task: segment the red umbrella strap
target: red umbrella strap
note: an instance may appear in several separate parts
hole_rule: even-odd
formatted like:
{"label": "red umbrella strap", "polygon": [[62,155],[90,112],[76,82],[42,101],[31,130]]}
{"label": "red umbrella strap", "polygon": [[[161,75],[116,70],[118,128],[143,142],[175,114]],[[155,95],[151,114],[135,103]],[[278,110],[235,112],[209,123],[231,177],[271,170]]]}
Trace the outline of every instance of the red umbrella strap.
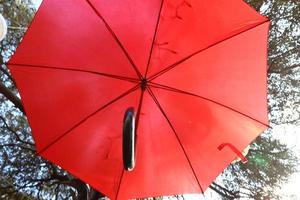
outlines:
{"label": "red umbrella strap", "polygon": [[247,158],[243,155],[241,151],[238,150],[235,146],[230,143],[222,143],[222,144],[218,146],[218,148],[220,151],[226,146],[227,146],[241,159],[243,163],[244,163],[248,162]]}

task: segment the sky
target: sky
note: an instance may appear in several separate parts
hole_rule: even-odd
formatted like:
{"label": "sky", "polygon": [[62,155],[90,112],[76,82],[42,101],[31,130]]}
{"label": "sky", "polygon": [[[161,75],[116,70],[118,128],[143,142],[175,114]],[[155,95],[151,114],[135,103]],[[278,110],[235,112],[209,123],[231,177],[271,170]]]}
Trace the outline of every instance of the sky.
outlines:
{"label": "sky", "polygon": [[[273,136],[278,139],[282,142],[286,144],[295,152],[299,159],[300,157],[300,134],[299,136],[300,128],[300,124],[292,125],[286,125],[282,124],[284,125],[280,125],[273,127]],[[283,185],[282,184],[282,188],[277,192],[280,194],[284,197],[291,199],[300,200],[299,188],[300,184],[300,172],[296,173],[295,173],[289,178],[289,182]],[[299,172],[300,171],[300,167],[298,167]]]}
{"label": "sky", "polygon": [[[287,144],[289,146],[295,151],[297,156],[300,158],[300,134],[299,136],[300,128],[300,124],[299,124],[291,126],[292,125],[281,125],[273,127],[273,134],[275,138],[279,139],[283,142]],[[300,200],[299,188],[300,184],[300,172],[299,173],[292,174],[288,183],[282,185],[282,188],[278,190],[278,193],[281,194],[284,199],[291,199]],[[216,197],[209,191],[207,191],[206,194],[205,198],[201,195],[191,195],[185,196],[185,199],[194,200],[199,199],[215,199]],[[32,1],[37,9],[38,8],[43,0],[32,0]],[[300,168],[299,166],[299,172]]]}
{"label": "sky", "polygon": [[32,1],[34,4],[36,8],[38,8],[42,1],[43,0],[32,0]]}

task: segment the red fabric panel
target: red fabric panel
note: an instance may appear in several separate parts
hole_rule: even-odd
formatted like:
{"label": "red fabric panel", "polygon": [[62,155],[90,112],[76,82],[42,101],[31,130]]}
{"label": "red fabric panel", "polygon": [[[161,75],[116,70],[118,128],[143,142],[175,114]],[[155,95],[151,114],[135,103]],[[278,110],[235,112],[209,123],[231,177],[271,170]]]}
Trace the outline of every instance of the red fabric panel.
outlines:
{"label": "red fabric panel", "polygon": [[156,73],[168,66],[195,52],[200,50],[250,28],[266,20],[266,18],[260,15],[242,0],[175,0],[165,0],[161,16],[157,37],[155,42],[155,46],[151,63],[149,70],[149,75]]}
{"label": "red fabric panel", "polygon": [[[38,152],[48,145],[83,119],[95,111],[134,86],[135,84],[126,81],[118,80],[93,74],[63,70],[24,67],[16,66],[10,66],[10,69],[17,83],[18,87],[34,137]],[[113,90],[109,89],[112,87],[116,88]]]}
{"label": "red fabric panel", "polygon": [[88,3],[84,0],[44,0],[30,27],[17,50],[18,53],[14,55],[9,62],[17,64],[28,64],[30,65],[71,68],[94,71],[104,73],[108,73],[122,76],[133,77],[137,76],[131,65],[113,37]]}
{"label": "red fabric panel", "polygon": [[122,154],[122,130],[124,113],[129,105],[136,107],[140,96],[140,91],[136,91],[117,101],[90,118],[84,123],[79,126],[56,143],[52,145],[49,149],[42,153],[42,156],[62,167],[81,179],[87,182],[106,195],[113,199],[115,198],[123,169]]}
{"label": "red fabric panel", "polygon": [[90,0],[100,13],[110,26],[126,49],[143,75],[144,75],[148,61],[149,56],[154,34],[159,12],[161,5],[162,0],[95,0]]}
{"label": "red fabric panel", "polygon": [[267,58],[267,37],[269,22],[238,35],[206,50],[192,57],[153,81],[165,85],[196,94],[223,104],[239,111],[251,117],[264,123],[268,124],[267,109]]}
{"label": "red fabric panel", "polygon": [[136,166],[132,172],[125,172],[122,181],[119,194],[119,199],[127,199],[177,194],[186,193],[200,193],[201,191],[181,147],[168,123],[161,112],[147,92],[145,92],[137,134],[137,153]]}
{"label": "red fabric panel", "polygon": [[218,146],[223,143],[232,143],[237,149],[241,151],[261,133],[267,127],[259,123],[220,105],[192,96],[184,94],[172,92],[160,89],[153,89],[154,92],[174,127],[182,143],[188,154],[194,169],[195,169],[197,176],[204,190],[208,187],[215,178],[236,158],[236,154],[229,148],[219,151]]}

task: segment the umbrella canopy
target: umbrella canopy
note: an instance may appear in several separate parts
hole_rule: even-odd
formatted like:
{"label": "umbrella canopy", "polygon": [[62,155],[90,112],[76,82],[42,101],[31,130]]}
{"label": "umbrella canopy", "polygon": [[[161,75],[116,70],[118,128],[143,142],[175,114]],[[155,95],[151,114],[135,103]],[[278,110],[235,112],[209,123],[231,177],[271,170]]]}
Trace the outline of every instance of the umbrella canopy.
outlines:
{"label": "umbrella canopy", "polygon": [[[240,153],[253,140],[268,127],[266,88],[268,20],[257,13],[241,0],[52,0],[44,0],[33,21],[16,52],[9,62],[9,67],[17,83],[33,134],[38,154],[62,167],[91,185],[112,199],[124,199],[185,193],[199,193],[204,191],[210,184]],[[122,131],[124,114],[129,107],[134,107],[137,139],[136,144],[136,164],[134,170],[130,172],[124,170],[122,159]]]}

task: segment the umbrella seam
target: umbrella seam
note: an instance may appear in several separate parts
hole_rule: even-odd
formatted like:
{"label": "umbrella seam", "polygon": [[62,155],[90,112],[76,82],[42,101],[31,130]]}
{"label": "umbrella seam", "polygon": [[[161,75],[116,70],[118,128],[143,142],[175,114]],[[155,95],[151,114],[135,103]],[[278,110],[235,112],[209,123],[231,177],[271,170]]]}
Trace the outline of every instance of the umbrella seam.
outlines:
{"label": "umbrella seam", "polygon": [[203,99],[204,100],[211,102],[227,109],[237,113],[246,117],[269,128],[271,128],[270,125],[269,125],[254,118],[237,110],[231,107],[227,106],[223,104],[208,98],[195,94],[185,91],[174,88],[167,86],[150,82],[152,83],[149,83],[151,86],[156,88],[166,90],[172,92],[179,93],[192,96]]}
{"label": "umbrella seam", "polygon": [[66,71],[81,72],[86,73],[93,74],[101,76],[108,77],[114,79],[115,79],[132,82],[136,83],[140,81],[137,79],[132,78],[128,77],[121,76],[110,74],[100,72],[85,70],[77,69],[73,68],[57,67],[42,65],[34,65],[24,64],[10,63],[7,65],[12,66],[24,67],[33,68],[38,68],[54,70],[62,71]]}
{"label": "umbrella seam", "polygon": [[202,187],[194,169],[191,162],[183,145],[181,142],[179,137],[175,129],[167,115],[163,109],[157,98],[156,98],[154,94],[150,88],[151,87],[147,87],[147,90],[150,95],[155,103],[158,107],[161,112],[167,121],[173,132],[184,154],[190,167],[195,178],[202,193],[204,196],[204,191]]}
{"label": "umbrella seam", "polygon": [[257,27],[266,23],[270,21],[268,19],[252,27],[240,32],[233,35],[229,37],[225,38],[210,45],[209,46],[199,50],[180,60],[172,64],[160,71],[156,73],[149,77],[149,81],[156,79],[156,78],[161,76],[170,70],[174,68],[194,56],[217,45],[229,40],[239,35],[247,32],[251,30],[256,28]]}
{"label": "umbrella seam", "polygon": [[81,120],[68,130],[54,140],[49,144],[39,151],[38,150],[37,154],[41,154],[40,155],[47,150],[56,143],[64,137],[70,133],[75,129],[85,122],[87,120],[96,114],[109,106],[119,100],[133,92],[139,88],[139,84],[134,87],[128,90],[122,94],[111,101],[102,106],[98,109]]}
{"label": "umbrella seam", "polygon": [[144,77],[146,78],[147,76],[150,63],[150,61],[152,57],[153,50],[155,41],[157,36],[158,29],[161,17],[159,16],[161,16],[162,8],[163,8],[164,0],[162,0],[159,12],[157,21],[154,34],[151,46],[150,54],[148,58],[148,61],[146,70],[145,75]]}
{"label": "umbrella seam", "polygon": [[127,51],[115,33],[103,17],[100,13],[94,6],[90,1],[91,0],[86,0],[86,1],[95,13],[103,22],[108,31],[110,32],[112,36],[118,44],[120,48],[121,48],[123,52],[134,69],[137,75],[141,80],[142,78],[142,76],[140,72],[135,64]]}

